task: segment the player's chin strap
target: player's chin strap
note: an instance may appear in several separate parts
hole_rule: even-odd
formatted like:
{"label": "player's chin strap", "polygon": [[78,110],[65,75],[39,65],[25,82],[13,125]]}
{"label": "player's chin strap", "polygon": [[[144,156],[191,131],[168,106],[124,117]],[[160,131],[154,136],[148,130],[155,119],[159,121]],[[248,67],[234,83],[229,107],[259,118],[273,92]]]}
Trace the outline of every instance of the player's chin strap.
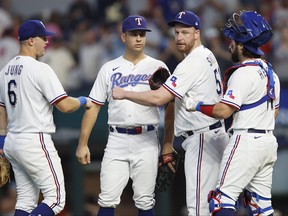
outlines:
{"label": "player's chin strap", "polygon": [[[218,189],[214,190],[211,190],[208,195],[209,210],[211,214],[211,216],[213,216],[218,212],[222,210],[220,209],[226,208],[231,209],[234,211],[236,210],[236,206],[239,204],[233,200],[227,195],[222,192]],[[224,199],[224,203],[223,201]]]}
{"label": "player's chin strap", "polygon": [[[244,206],[249,208],[249,216],[258,216],[265,212],[273,210],[272,206],[271,205],[271,200],[272,199],[263,197],[254,192],[251,192],[247,190],[245,190],[244,193]],[[263,208],[260,207],[257,203],[261,202],[261,200],[264,204],[265,206],[265,203],[267,207]],[[274,215],[272,214],[271,214],[269,215]]]}

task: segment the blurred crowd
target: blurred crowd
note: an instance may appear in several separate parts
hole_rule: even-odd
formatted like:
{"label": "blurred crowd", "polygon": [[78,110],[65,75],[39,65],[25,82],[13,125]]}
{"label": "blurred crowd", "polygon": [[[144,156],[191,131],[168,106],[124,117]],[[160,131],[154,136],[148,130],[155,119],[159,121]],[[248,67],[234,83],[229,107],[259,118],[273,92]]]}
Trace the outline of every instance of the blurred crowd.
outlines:
{"label": "blurred crowd", "polygon": [[203,38],[204,45],[212,50],[219,62],[222,73],[231,65],[230,56],[228,49],[228,42],[223,36],[221,29],[226,21],[233,13],[242,10],[256,10],[270,22],[274,33],[273,40],[262,48],[265,52],[265,58],[272,63],[283,84],[287,86],[288,74],[288,1],[284,0],[187,0],[146,0],[146,6],[137,12],[131,10],[131,1],[125,0],[73,0],[65,12],[59,12],[58,9],[32,14],[28,18],[14,12],[9,0],[0,0],[0,69],[4,66],[11,57],[15,56],[18,52],[17,30],[22,21],[26,19],[41,19],[49,30],[56,32],[56,36],[51,38],[47,47],[45,56],[40,59],[50,65],[56,72],[64,87],[68,91],[83,88],[89,89],[94,81],[101,66],[106,62],[122,54],[124,48],[119,36],[121,32],[121,20],[132,13],[136,13],[145,17],[152,32],[147,34],[146,54],[164,61],[172,72],[182,57],[178,52],[173,41],[173,32],[168,28],[167,21],[171,20],[180,10],[191,10],[199,15],[201,19],[201,34]]}
{"label": "blurred crowd", "polygon": [[[146,2],[145,7],[138,11],[131,10],[131,1],[125,0],[73,0],[65,12],[61,12],[56,9],[32,14],[28,17],[16,13],[11,6],[11,0],[0,0],[0,69],[12,58],[19,53],[19,45],[17,37],[18,28],[24,19],[40,19],[50,31],[56,32],[55,36],[49,39],[49,43],[46,48],[46,54],[39,60],[47,63],[54,69],[67,93],[85,89],[88,94],[101,67],[106,62],[123,54],[124,48],[119,36],[121,32],[121,20],[134,12],[145,17],[148,27],[153,31],[147,34],[146,54],[164,61],[172,72],[183,57],[176,49],[172,30],[168,28],[167,22],[175,17],[180,10],[191,10],[201,17],[201,33],[203,45],[211,49],[219,62],[222,75],[226,69],[232,65],[228,48],[228,43],[221,31],[226,21],[233,13],[243,10],[256,10],[269,22],[273,29],[273,39],[261,49],[265,52],[265,57],[273,66],[280,79],[282,86],[288,87],[288,0],[282,0],[165,0],[140,0]],[[8,199],[15,200],[14,185],[10,184],[6,189],[5,196],[0,197],[2,200],[0,209],[10,208],[8,204],[15,205]],[[133,5],[139,2],[133,0]]]}

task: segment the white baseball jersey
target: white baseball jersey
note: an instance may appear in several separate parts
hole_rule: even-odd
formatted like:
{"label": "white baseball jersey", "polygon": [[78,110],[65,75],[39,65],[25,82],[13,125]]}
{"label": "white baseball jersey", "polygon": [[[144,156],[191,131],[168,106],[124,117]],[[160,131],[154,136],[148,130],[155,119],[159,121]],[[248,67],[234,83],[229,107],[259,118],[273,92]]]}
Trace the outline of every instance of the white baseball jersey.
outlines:
{"label": "white baseball jersey", "polygon": [[203,128],[215,123],[215,119],[212,118],[199,112],[186,112],[182,99],[186,96],[194,98],[200,101],[204,101],[208,104],[214,104],[220,101],[222,94],[222,90],[220,70],[216,59],[211,51],[203,46],[200,46],[195,49],[178,65],[170,78],[169,77],[163,86],[174,95],[176,96],[175,123],[175,135],[179,136],[186,131],[195,130]]}
{"label": "white baseball jersey", "polygon": [[[240,109],[241,105],[247,104],[251,104],[259,100],[267,94],[267,79],[266,72],[262,70],[260,66],[245,66],[237,69],[231,76],[228,82],[228,88],[221,102],[234,107]],[[262,104],[254,108],[236,112],[233,117],[233,122],[232,127],[234,130],[241,129],[245,129],[252,128],[256,129],[273,130],[275,125],[274,109],[279,107],[280,95],[280,84],[278,76],[274,72],[273,74],[275,85],[275,92],[276,98],[273,102],[269,101]],[[268,71],[267,64],[261,59],[254,60],[256,61],[260,61]],[[251,62],[250,60],[245,62]]]}
{"label": "white baseball jersey", "polygon": [[115,208],[120,202],[121,195],[128,182],[130,177],[133,182],[133,189],[134,193],[133,198],[135,205],[138,209],[147,210],[151,209],[155,204],[154,194],[158,165],[158,157],[160,152],[158,136],[158,127],[160,119],[159,109],[157,107],[143,106],[127,100],[113,100],[111,90],[116,86],[122,87],[126,90],[137,91],[147,91],[151,89],[148,83],[149,78],[160,66],[168,68],[163,62],[147,56],[135,65],[121,56],[103,65],[98,74],[89,96],[93,102],[99,105],[104,105],[106,98],[109,103],[108,110],[108,125],[117,126],[123,128],[139,126],[152,125],[156,128],[150,131],[144,131],[140,134],[134,135],[123,133],[118,133],[117,130],[110,131],[105,151],[101,165],[100,180],[101,193],[99,195],[98,204],[102,207],[109,207]]}
{"label": "white baseball jersey", "polygon": [[[219,197],[220,202],[234,205],[240,194],[245,189],[256,194],[263,198],[257,199],[253,197],[251,202],[254,204],[253,211],[257,205],[266,211],[260,215],[270,215],[274,212],[271,206],[271,193],[273,169],[274,164],[277,158],[277,152],[278,144],[276,138],[273,134],[273,130],[275,125],[275,109],[279,107],[280,93],[280,83],[277,75],[273,73],[275,84],[274,86],[276,99],[272,101],[269,100],[259,105],[249,109],[236,111],[233,115],[233,125],[232,123],[233,134],[226,149],[225,149],[221,165],[217,188],[223,193],[227,195]],[[235,70],[228,81],[228,88],[221,102],[239,109],[242,105],[252,104],[258,101],[267,94],[267,84],[268,79],[265,71],[259,66],[244,66]],[[267,70],[267,65],[262,59],[256,59],[255,62],[260,61]]]}
{"label": "white baseball jersey", "polygon": [[65,190],[64,177],[60,158],[51,138],[51,133],[55,133],[55,127],[52,114],[53,104],[67,95],[52,68],[46,64],[38,61],[31,57],[27,56],[16,56],[0,71],[0,105],[6,107],[8,117],[7,136],[5,140],[4,151],[5,155],[9,160],[12,166],[15,175],[17,195],[16,209],[23,210],[30,213],[38,204],[39,191],[43,192],[44,198],[43,203],[45,203],[57,214],[64,208],[66,195]]}
{"label": "white baseball jersey", "polygon": [[209,117],[199,112],[187,112],[183,103],[183,98],[188,96],[212,104],[219,102],[222,96],[222,88],[220,72],[218,64],[212,52],[208,49],[201,45],[195,49],[178,65],[173,73],[164,84],[164,87],[174,95],[176,96],[175,119],[175,135],[179,136],[188,131],[193,131],[194,134],[190,136],[183,141],[182,146],[185,150],[185,164],[184,164],[186,183],[186,201],[189,216],[203,216],[209,215],[209,205],[207,201],[207,196],[210,190],[216,187],[217,178],[223,152],[228,142],[228,136],[223,125],[223,121],[217,128],[209,127],[219,120]]}
{"label": "white baseball jersey", "polygon": [[164,67],[168,69],[164,63],[149,56],[148,56],[135,65],[132,63],[126,60],[121,56],[121,57],[115,59],[104,64],[99,73],[90,93],[89,97],[98,105],[104,105],[106,98],[109,103],[108,112],[108,124],[111,125],[132,126],[154,124],[159,124],[159,109],[156,107],[145,106],[137,104],[128,100],[113,100],[111,90],[116,86],[121,87],[128,91],[147,91],[151,89],[148,83],[149,78],[158,67]]}
{"label": "white baseball jersey", "polygon": [[52,114],[53,108],[53,104],[57,101],[67,96],[67,95],[62,86],[55,73],[49,65],[38,61],[31,57],[25,56],[16,56],[3,68],[0,74],[0,79],[1,83],[0,88],[0,105],[6,106],[8,117],[8,132],[19,133],[17,132],[37,133],[35,132],[52,133],[56,132]]}

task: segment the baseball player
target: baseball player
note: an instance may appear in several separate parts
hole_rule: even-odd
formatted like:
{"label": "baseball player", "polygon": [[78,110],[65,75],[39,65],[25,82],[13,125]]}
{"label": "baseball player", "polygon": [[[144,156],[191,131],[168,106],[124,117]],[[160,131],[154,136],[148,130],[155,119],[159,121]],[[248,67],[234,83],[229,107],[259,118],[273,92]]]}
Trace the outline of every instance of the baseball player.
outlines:
{"label": "baseball player", "polygon": [[[88,140],[92,129],[96,121],[100,108],[104,105],[106,100],[109,102],[108,111],[109,136],[101,165],[100,180],[100,187],[101,191],[99,195],[98,203],[100,207],[98,214],[100,216],[108,215],[113,216],[116,208],[120,201],[120,197],[130,178],[133,180],[132,186],[134,192],[133,199],[138,210],[138,216],[153,216],[155,202],[154,195],[154,191],[157,173],[159,151],[158,130],[160,115],[158,108],[140,105],[127,100],[123,101],[113,100],[112,95],[112,90],[116,85],[128,90],[141,91],[146,91],[151,88],[148,83],[148,79],[160,66],[168,69],[164,63],[149,56],[144,54],[144,49],[146,41],[146,32],[150,31],[147,27],[144,17],[136,15],[131,15],[122,21],[122,30],[121,39],[125,46],[125,51],[123,55],[115,59],[104,64],[100,70],[91,91],[89,96],[93,103],[92,109],[86,111],[83,117],[79,142],[76,152],[76,156],[81,164],[85,164],[90,163],[90,154],[88,146]],[[166,109],[165,120],[166,127],[164,142],[173,143],[174,103],[169,103]]]}
{"label": "baseball player", "polygon": [[[15,176],[17,195],[17,199],[14,216],[38,215],[47,216],[57,215],[64,208],[65,202],[65,191],[64,178],[60,159],[51,139],[51,134],[55,132],[55,127],[52,114],[53,106],[63,112],[73,112],[83,105],[88,109],[92,104],[90,100],[83,97],[76,98],[68,97],[56,75],[50,66],[44,63],[37,61],[37,58],[44,55],[45,47],[48,43],[46,37],[55,33],[47,31],[42,22],[38,20],[28,20],[23,23],[19,29],[20,52],[0,71],[0,149],[4,150],[5,155],[9,160],[12,166]],[[42,192],[44,199],[38,206],[39,192]]]}
{"label": "baseball player", "polygon": [[[207,192],[216,185],[218,173],[223,152],[228,142],[228,137],[224,127],[223,121],[199,113],[187,112],[184,107],[183,98],[190,96],[204,99],[212,103],[219,102],[222,95],[222,87],[219,66],[212,52],[201,44],[200,33],[200,20],[198,16],[190,11],[182,11],[177,14],[175,20],[168,22],[169,26],[173,26],[175,33],[175,40],[178,50],[186,57],[183,61],[179,63],[175,70],[162,87],[155,91],[138,92],[126,91],[121,87],[115,87],[113,91],[113,99],[127,99],[144,105],[157,106],[164,104],[175,98],[175,136],[182,136],[184,140],[182,145],[186,152],[184,165],[186,181],[186,201],[189,215],[198,216],[209,215],[209,209],[207,201]],[[172,152],[172,145],[165,145],[163,148],[164,153]]]}
{"label": "baseball player", "polygon": [[228,20],[224,29],[224,35],[232,40],[229,47],[232,54],[232,61],[241,63],[229,69],[225,72],[224,85],[227,85],[227,90],[220,103],[213,105],[209,102],[199,102],[197,98],[187,98],[186,105],[187,110],[193,111],[197,110],[209,116],[220,118],[227,118],[233,114],[233,122],[231,128],[229,129],[231,134],[230,141],[225,151],[221,165],[220,173],[216,189],[209,193],[210,211],[213,216],[231,216],[235,214],[236,206],[236,202],[240,194],[244,190],[244,199],[249,211],[249,215],[273,215],[273,209],[271,203],[271,193],[273,166],[277,157],[277,141],[273,133],[276,118],[278,114],[280,90],[279,79],[272,69],[271,64],[260,58],[264,54],[259,48],[270,40],[272,36],[272,29],[263,17],[255,11],[243,11],[239,14],[235,14]]}

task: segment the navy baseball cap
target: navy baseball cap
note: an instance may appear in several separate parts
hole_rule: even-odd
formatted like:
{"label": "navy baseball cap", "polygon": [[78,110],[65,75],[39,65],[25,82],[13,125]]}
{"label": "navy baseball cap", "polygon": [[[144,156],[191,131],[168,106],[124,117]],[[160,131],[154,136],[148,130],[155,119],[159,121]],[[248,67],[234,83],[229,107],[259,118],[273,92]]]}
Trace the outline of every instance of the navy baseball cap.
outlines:
{"label": "navy baseball cap", "polygon": [[147,28],[147,24],[145,18],[141,16],[137,15],[131,15],[124,19],[122,23],[122,31],[123,33],[127,31],[141,30],[151,32],[151,30]]}
{"label": "navy baseball cap", "polygon": [[50,36],[56,34],[53,32],[47,31],[46,28],[42,22],[38,20],[27,20],[21,25],[18,31],[18,37],[19,41],[27,40],[28,39],[32,37],[41,37]]}
{"label": "navy baseball cap", "polygon": [[195,13],[185,10],[187,11],[182,11],[177,14],[174,20],[169,21],[168,24],[170,26],[175,26],[175,24],[180,23],[190,27],[193,27],[198,30],[200,29],[200,19]]}

